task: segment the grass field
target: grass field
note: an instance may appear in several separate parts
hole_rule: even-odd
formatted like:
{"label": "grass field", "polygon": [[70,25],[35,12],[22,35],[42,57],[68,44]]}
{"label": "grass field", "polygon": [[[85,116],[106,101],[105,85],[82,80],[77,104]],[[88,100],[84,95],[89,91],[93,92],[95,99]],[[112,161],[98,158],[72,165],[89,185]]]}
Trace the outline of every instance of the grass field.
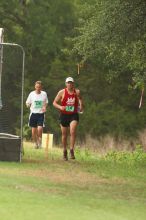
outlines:
{"label": "grass field", "polygon": [[109,160],[105,160],[97,155],[89,155],[89,153],[77,150],[76,160],[66,162],[62,161],[62,153],[60,149],[55,149],[50,152],[47,159],[44,149],[38,150],[33,149],[31,144],[25,143],[24,145],[25,153],[23,157],[22,163],[4,162],[0,162],[0,218],[3,220],[26,220],[42,220],[40,219],[47,220],[144,220],[146,217],[146,163],[134,163],[130,164],[113,162]]}

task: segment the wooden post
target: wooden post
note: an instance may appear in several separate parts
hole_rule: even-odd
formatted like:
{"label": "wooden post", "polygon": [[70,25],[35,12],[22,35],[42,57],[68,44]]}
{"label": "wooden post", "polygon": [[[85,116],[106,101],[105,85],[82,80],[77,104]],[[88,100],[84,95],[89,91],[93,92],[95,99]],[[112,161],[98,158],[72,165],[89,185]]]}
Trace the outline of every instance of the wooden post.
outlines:
{"label": "wooden post", "polygon": [[139,105],[139,110],[141,108],[143,99],[144,89],[144,87],[141,92],[141,95]]}
{"label": "wooden post", "polygon": [[45,158],[48,159],[49,148],[50,149],[52,149],[53,145],[53,134],[45,133],[43,133],[42,136],[42,148],[46,149],[45,150]]}
{"label": "wooden post", "polygon": [[48,159],[48,150],[49,138],[49,134],[47,134],[46,139],[45,154],[46,159]]}
{"label": "wooden post", "polygon": [[78,76],[80,72],[80,64],[79,63],[77,64],[78,70]]}

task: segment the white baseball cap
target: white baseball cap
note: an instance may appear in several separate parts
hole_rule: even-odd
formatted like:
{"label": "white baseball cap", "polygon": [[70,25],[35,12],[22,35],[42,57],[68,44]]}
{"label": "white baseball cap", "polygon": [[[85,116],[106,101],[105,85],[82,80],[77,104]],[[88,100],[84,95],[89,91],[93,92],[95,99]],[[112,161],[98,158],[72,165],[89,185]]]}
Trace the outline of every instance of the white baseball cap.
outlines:
{"label": "white baseball cap", "polygon": [[74,79],[71,77],[67,77],[65,81],[66,83],[69,82],[74,82]]}

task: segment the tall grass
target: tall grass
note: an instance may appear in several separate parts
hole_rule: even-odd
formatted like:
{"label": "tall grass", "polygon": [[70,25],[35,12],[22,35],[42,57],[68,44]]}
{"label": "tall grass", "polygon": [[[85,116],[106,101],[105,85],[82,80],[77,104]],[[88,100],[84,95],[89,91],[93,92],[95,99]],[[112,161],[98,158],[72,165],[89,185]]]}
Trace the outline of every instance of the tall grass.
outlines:
{"label": "tall grass", "polygon": [[146,150],[146,128],[138,133],[138,136],[134,138],[133,137],[131,138],[125,139],[120,137],[116,138],[113,136],[108,134],[104,136],[100,136],[96,138],[91,137],[91,135],[87,135],[85,139],[86,140],[82,142],[78,141],[77,145],[81,147],[81,148],[85,148],[92,149],[92,150],[101,154],[105,154],[110,151],[112,150],[124,151],[134,151],[137,145],[141,145],[142,148],[145,152]]}

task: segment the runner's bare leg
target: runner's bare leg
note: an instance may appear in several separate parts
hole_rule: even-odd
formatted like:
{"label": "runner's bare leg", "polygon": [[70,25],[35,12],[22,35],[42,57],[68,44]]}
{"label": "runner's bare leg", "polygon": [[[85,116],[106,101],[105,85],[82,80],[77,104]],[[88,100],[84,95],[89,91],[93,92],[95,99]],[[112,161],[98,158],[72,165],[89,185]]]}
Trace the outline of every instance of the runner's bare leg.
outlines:
{"label": "runner's bare leg", "polygon": [[37,143],[37,128],[36,127],[32,127],[32,139],[34,143]]}
{"label": "runner's bare leg", "polygon": [[68,128],[66,127],[64,127],[61,125],[62,138],[62,142],[63,148],[65,151],[67,148],[67,142]]}
{"label": "runner's bare leg", "polygon": [[76,136],[76,130],[78,123],[78,121],[75,121],[75,120],[71,122],[70,125],[70,149],[74,149],[75,142]]}
{"label": "runner's bare leg", "polygon": [[41,146],[42,136],[43,131],[43,127],[42,126],[38,126],[37,129],[37,142],[39,146]]}

